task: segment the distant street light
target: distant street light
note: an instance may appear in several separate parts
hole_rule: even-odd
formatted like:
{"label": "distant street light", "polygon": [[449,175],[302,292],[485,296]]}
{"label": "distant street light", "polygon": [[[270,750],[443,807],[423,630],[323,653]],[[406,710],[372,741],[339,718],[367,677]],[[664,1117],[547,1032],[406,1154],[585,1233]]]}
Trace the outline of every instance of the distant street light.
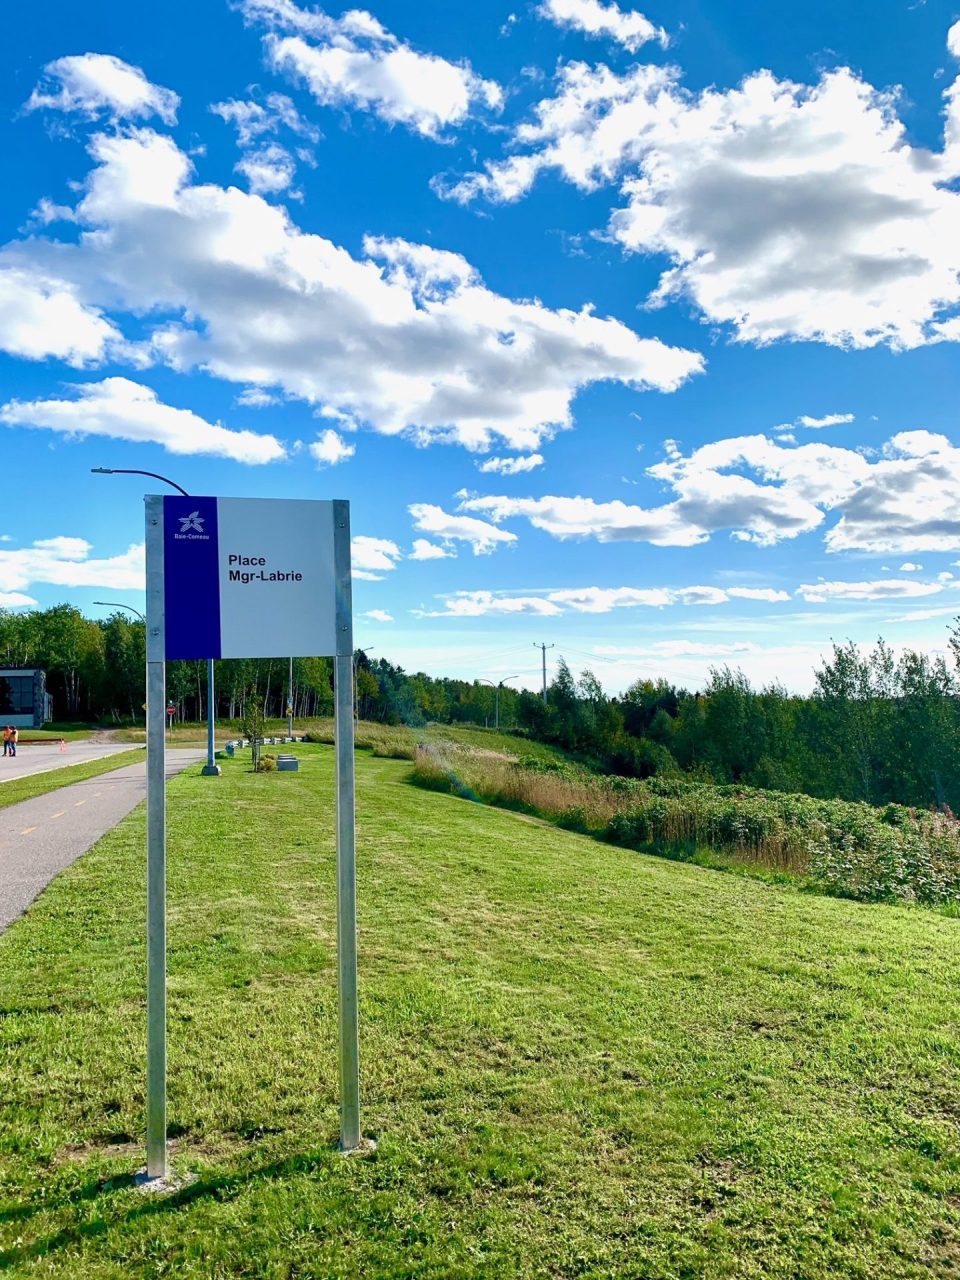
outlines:
{"label": "distant street light", "polygon": [[[118,602],[93,601],[93,604],[104,607],[110,607],[126,611],[133,614],[146,625],[146,620],[144,615],[132,607]],[[144,709],[146,708],[146,704],[144,704]],[[135,722],[135,714],[134,716],[134,724]]]}
{"label": "distant street light", "polygon": [[[221,771],[215,762],[215,707],[214,660],[209,658],[207,664],[207,761],[202,771],[203,776],[219,776]],[[145,470],[98,467],[90,469],[93,474],[113,475],[120,474],[141,475],[158,480],[169,485],[185,497],[190,496],[186,490],[174,481],[165,476]]]}
{"label": "distant street light", "polygon": [[480,678],[480,682],[486,683],[495,688],[495,729],[499,730],[500,721],[499,716],[500,690],[507,682],[519,678],[519,675],[511,675],[502,679],[496,683],[486,678]]}

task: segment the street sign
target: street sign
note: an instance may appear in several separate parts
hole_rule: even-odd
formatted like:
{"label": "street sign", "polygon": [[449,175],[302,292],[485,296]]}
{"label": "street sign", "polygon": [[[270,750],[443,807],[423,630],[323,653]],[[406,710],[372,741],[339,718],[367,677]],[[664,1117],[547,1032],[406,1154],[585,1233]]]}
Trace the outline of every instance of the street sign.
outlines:
{"label": "street sign", "polygon": [[327,501],[187,497],[163,496],[163,545],[165,588],[165,658],[174,659],[311,656],[336,654],[335,503]]}
{"label": "street sign", "polygon": [[147,931],[147,1185],[164,1186],[167,1174],[166,1123],[166,837],[164,709],[166,705],[165,663],[172,659],[255,658],[287,656],[334,656],[335,689],[337,914],[340,1068],[341,1148],[348,1151],[360,1146],[357,1000],[352,602],[349,503],[344,501],[240,499],[148,495],[146,505],[147,657],[147,818],[148,840]]}

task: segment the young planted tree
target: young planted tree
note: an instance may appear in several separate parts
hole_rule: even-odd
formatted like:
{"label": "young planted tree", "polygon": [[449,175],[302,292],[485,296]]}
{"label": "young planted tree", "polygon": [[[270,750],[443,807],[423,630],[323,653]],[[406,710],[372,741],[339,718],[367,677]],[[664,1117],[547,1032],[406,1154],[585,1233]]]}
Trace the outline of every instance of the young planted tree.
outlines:
{"label": "young planted tree", "polygon": [[244,714],[241,723],[241,730],[244,737],[249,739],[251,744],[253,772],[261,772],[261,750],[264,733],[264,711],[263,700],[257,695],[248,695],[245,700]]}

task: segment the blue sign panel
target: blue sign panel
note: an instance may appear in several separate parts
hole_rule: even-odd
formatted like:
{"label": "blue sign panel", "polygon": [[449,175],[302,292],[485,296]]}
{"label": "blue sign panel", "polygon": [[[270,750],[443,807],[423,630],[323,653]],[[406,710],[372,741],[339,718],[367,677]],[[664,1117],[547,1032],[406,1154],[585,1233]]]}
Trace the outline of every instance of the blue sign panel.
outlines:
{"label": "blue sign panel", "polygon": [[164,582],[165,604],[165,650],[167,659],[221,658],[220,591],[217,499],[213,497],[184,497],[164,496]]}

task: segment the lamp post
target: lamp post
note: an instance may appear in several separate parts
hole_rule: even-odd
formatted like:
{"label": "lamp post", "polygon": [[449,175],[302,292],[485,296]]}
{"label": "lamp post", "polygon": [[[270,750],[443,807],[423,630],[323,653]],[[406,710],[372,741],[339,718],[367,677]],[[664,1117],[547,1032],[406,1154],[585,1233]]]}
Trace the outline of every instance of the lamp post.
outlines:
{"label": "lamp post", "polygon": [[500,690],[506,682],[519,678],[519,675],[514,675],[505,677],[496,683],[486,678],[480,678],[480,681],[488,684],[495,688],[495,729],[499,731],[499,710]]}
{"label": "lamp post", "polygon": [[94,605],[118,609],[132,613],[146,626],[146,618],[142,613],[130,606],[116,602],[92,601]]}
{"label": "lamp post", "polygon": [[[210,658],[207,663],[207,762],[201,772],[203,776],[220,776],[221,770],[215,761],[215,704],[214,659]],[[141,475],[158,480],[169,485],[183,496],[189,497],[187,491],[181,486],[165,476],[145,470],[98,467],[90,469],[92,473],[105,475],[126,474]]]}
{"label": "lamp post", "polygon": [[288,723],[288,737],[293,738],[293,657],[291,656],[289,660],[288,683],[287,713]]}

